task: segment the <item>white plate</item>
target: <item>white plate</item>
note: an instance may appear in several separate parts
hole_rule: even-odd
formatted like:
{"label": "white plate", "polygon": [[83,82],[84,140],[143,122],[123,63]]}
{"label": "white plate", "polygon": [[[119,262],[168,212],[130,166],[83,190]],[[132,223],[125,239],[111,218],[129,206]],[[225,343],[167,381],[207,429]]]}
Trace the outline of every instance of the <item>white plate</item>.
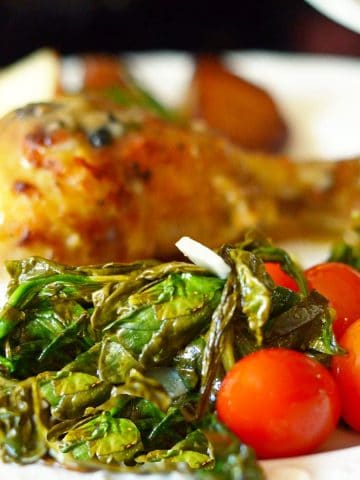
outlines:
{"label": "white plate", "polygon": [[[267,88],[278,102],[281,110],[291,130],[291,136],[287,149],[288,153],[301,158],[342,158],[360,153],[360,136],[358,132],[360,104],[360,61],[332,57],[276,54],[260,52],[229,52],[225,57],[226,62],[234,71]],[[338,430],[322,448],[320,453],[302,457],[262,462],[269,480],[358,480],[360,476],[360,435],[346,431]],[[162,100],[172,105],[178,104],[183,98],[193,71],[193,63],[191,57],[185,53],[159,52],[152,54],[128,55],[129,66],[137,77]],[[23,479],[34,480],[108,480],[120,477],[106,472],[83,474],[43,465],[32,465],[20,468],[15,465],[0,465],[0,479],[18,480]],[[302,244],[290,245],[305,266],[322,260],[326,254],[325,245]],[[121,475],[122,479],[130,480],[134,475]],[[180,474],[169,475],[175,480],[181,478]]]}
{"label": "white plate", "polygon": [[312,6],[316,8],[325,15],[331,19],[348,28],[360,33],[360,0],[307,0]]}
{"label": "white plate", "polygon": [[[327,159],[353,156],[360,154],[360,136],[358,132],[360,97],[360,61],[345,58],[328,56],[292,55],[263,52],[230,52],[225,55],[226,64],[235,72],[266,88],[277,101],[290,129],[290,137],[286,151],[299,158],[313,157]],[[139,54],[129,56],[129,64],[138,78],[164,101],[173,105],[178,104],[183,98],[193,71],[193,62],[189,55],[181,53],[176,54],[164,52],[151,54]]]}

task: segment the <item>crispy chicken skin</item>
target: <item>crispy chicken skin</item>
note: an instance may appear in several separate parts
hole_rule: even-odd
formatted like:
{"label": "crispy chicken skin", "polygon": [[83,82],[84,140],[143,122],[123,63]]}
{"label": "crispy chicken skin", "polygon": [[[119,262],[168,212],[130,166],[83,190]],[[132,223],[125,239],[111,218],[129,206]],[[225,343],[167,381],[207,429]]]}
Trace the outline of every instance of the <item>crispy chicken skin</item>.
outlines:
{"label": "crispy chicken skin", "polygon": [[275,238],[309,234],[336,233],[345,226],[351,209],[359,203],[359,162],[293,164],[286,158],[245,153],[201,125],[182,125],[163,121],[136,108],[122,109],[104,102],[77,97],[61,99],[55,103],[30,105],[5,117],[0,124],[0,259],[37,254],[72,264],[81,264],[111,261],[128,261],[146,257],[169,258],[176,254],[174,243],[183,235],[188,235],[212,247],[238,239],[245,228],[259,226]]}

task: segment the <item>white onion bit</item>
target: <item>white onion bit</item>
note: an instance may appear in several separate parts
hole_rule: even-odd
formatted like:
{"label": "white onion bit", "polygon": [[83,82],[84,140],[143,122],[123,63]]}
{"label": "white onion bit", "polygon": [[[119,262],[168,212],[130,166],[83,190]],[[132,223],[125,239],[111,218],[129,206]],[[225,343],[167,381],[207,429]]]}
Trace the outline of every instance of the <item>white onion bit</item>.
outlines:
{"label": "white onion bit", "polygon": [[195,264],[207,269],[222,279],[227,279],[231,269],[222,258],[212,250],[200,243],[186,236],[180,238],[175,244],[178,249]]}

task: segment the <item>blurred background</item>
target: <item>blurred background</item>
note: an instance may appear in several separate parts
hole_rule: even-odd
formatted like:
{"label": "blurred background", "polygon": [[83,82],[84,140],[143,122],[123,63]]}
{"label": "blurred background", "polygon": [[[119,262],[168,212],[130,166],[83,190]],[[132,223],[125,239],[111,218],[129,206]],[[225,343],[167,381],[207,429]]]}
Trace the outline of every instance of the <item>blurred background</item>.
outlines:
{"label": "blurred background", "polygon": [[302,0],[222,0],[218,1],[200,0],[25,0],[0,0],[0,65],[5,65],[40,47],[51,46],[64,54],[90,51],[107,52],[142,51],[158,49],[176,49],[200,52],[218,52],[228,49],[261,49],[300,52],[316,52],[360,56],[360,35],[353,33],[322,16]]}

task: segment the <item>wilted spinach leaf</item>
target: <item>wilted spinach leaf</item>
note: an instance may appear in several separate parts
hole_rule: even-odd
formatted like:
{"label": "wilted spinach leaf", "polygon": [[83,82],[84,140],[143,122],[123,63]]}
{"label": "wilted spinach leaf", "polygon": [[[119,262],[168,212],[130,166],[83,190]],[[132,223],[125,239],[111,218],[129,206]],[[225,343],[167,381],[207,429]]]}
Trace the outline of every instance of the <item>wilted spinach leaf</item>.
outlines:
{"label": "wilted spinach leaf", "polygon": [[8,380],[0,377],[0,455],[2,460],[6,462],[12,461],[23,464],[35,462],[41,458],[46,454],[47,450],[46,436],[47,430],[43,422],[45,415],[43,411],[42,401],[37,388],[35,379],[32,378],[19,382],[15,380]]}
{"label": "wilted spinach leaf", "polygon": [[[222,246],[219,253],[232,270],[226,280],[219,279],[203,268],[183,262],[160,263],[155,261],[75,267],[65,266],[36,257],[7,263],[12,279],[9,286],[7,302],[0,312],[0,453],[3,460],[28,463],[49,455],[66,465],[96,468],[108,468],[121,472],[146,472],[169,471],[181,464],[181,469],[209,479],[263,480],[263,474],[251,450],[234,437],[217,419],[214,410],[215,396],[225,373],[242,357],[262,347],[283,347],[296,349],[325,361],[340,351],[332,332],[332,316],[326,300],[316,292],[307,293],[302,271],[287,253],[275,247],[258,232],[250,232],[239,244]],[[264,261],[277,261],[298,282],[300,293],[276,286],[265,270]]]}
{"label": "wilted spinach leaf", "polygon": [[119,463],[133,459],[136,453],[142,450],[142,445],[140,433],[134,423],[127,419],[121,418],[113,418],[109,412],[104,412],[99,415],[89,420],[85,419],[76,424],[70,429],[64,432],[65,434],[59,442],[59,450],[63,453],[82,463],[93,462],[98,462],[108,464],[113,463]]}
{"label": "wilted spinach leaf", "polygon": [[110,396],[111,388],[110,384],[100,380],[95,376],[80,372],[72,372],[65,371],[55,374],[50,373],[42,374],[38,377],[39,386],[42,397],[47,400],[51,407],[51,414],[56,419],[69,419],[81,417],[84,413],[86,408],[98,405],[102,403]]}
{"label": "wilted spinach leaf", "polygon": [[211,447],[205,435],[199,430],[195,430],[190,433],[182,440],[177,443],[171,448],[167,450],[153,450],[147,454],[136,457],[136,462],[140,463],[151,462],[158,462],[162,460],[166,460],[177,463],[186,463],[191,469],[208,468],[214,468],[215,460],[212,453]]}
{"label": "wilted spinach leaf", "polygon": [[265,335],[265,345],[287,348],[291,348],[303,351],[314,351],[330,355],[334,355],[342,352],[336,342],[332,327],[332,320],[330,312],[328,308],[328,301],[321,295],[315,291],[312,291],[309,296],[295,304],[287,311],[272,319],[270,327]]}

